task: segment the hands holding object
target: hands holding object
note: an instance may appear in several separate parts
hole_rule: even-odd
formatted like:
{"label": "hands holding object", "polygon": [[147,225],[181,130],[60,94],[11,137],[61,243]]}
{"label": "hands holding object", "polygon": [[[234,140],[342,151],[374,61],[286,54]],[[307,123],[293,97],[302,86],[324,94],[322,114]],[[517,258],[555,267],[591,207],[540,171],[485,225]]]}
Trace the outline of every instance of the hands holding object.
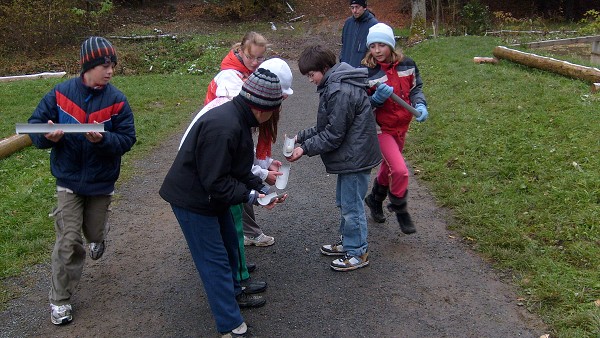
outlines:
{"label": "hands holding object", "polygon": [[[392,93],[385,99],[390,98],[395,102],[399,104],[409,111],[412,114],[416,117],[418,122],[423,122],[426,118],[426,117],[420,121],[417,119],[421,117],[422,114],[423,113],[413,107],[393,92],[393,87],[381,83],[377,81],[375,82],[370,82],[369,85],[371,87],[375,86],[378,88],[375,92],[372,97],[375,101],[375,95],[379,89],[383,85],[392,89]],[[390,90],[386,89],[385,93]],[[378,104],[382,104],[384,100]],[[426,107],[424,112],[427,112]]]}

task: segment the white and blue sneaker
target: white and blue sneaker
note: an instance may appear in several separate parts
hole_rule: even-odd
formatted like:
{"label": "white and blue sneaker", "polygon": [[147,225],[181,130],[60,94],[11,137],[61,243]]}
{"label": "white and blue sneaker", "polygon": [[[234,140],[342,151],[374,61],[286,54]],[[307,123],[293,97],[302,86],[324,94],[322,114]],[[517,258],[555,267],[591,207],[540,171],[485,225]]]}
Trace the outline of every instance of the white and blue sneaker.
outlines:
{"label": "white and blue sneaker", "polygon": [[368,252],[367,252],[360,256],[349,256],[347,253],[344,257],[334,260],[330,265],[333,270],[338,271],[349,271],[364,267],[369,264],[368,256]]}
{"label": "white and blue sneaker", "polygon": [[51,320],[53,324],[57,325],[61,325],[66,324],[72,321],[72,308],[70,304],[58,305],[51,304]]}
{"label": "white and blue sneaker", "polygon": [[90,243],[89,248],[89,255],[92,260],[96,260],[100,259],[103,255],[105,250],[105,240],[101,241],[103,242],[96,243],[94,242]]}
{"label": "white and blue sneaker", "polygon": [[343,246],[342,241],[341,239],[340,241],[334,244],[329,244],[321,246],[320,250],[323,255],[332,256],[344,256],[346,253]]}

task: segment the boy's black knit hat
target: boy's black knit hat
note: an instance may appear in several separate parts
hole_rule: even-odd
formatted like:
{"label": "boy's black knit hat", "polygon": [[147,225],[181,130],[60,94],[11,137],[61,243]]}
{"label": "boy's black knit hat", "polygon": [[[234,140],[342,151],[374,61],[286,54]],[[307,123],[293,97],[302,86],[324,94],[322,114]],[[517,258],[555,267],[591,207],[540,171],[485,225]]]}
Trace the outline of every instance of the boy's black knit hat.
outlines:
{"label": "boy's black knit hat", "polygon": [[267,69],[260,68],[253,72],[250,76],[243,84],[242,88],[239,94],[245,102],[253,108],[263,111],[270,111],[277,110],[281,105],[283,98],[280,82],[277,76]]}
{"label": "boy's black knit hat", "polygon": [[365,8],[367,7],[367,0],[350,0],[350,5],[359,5]]}
{"label": "boy's black knit hat", "polygon": [[102,37],[93,36],[82,42],[80,54],[81,74],[99,65],[106,64],[114,62],[116,65],[117,59],[116,50],[109,41]]}

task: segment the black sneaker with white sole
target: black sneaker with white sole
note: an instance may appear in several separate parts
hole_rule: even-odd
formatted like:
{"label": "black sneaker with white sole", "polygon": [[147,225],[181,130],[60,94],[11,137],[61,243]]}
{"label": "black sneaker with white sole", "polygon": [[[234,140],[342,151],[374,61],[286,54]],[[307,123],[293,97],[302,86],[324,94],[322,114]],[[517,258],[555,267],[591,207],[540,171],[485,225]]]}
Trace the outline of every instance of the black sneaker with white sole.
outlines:
{"label": "black sneaker with white sole", "polygon": [[236,296],[236,300],[240,308],[253,308],[260,307],[264,305],[265,305],[266,301],[262,296],[255,294],[248,294],[244,292],[243,292]]}
{"label": "black sneaker with white sole", "polygon": [[267,283],[262,281],[256,281],[252,280],[249,278],[250,279],[242,280],[240,283],[243,292],[247,294],[253,294],[260,293],[265,291],[267,287]]}

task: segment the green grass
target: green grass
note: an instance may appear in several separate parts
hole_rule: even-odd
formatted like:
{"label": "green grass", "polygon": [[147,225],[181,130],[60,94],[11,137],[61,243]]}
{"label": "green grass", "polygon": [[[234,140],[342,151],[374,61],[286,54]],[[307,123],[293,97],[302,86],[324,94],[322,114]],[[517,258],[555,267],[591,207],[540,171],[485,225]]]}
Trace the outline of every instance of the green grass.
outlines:
{"label": "green grass", "polygon": [[431,117],[425,124],[412,124],[405,156],[419,172],[418,177],[431,187],[440,204],[451,209],[456,219],[451,227],[472,241],[473,247],[491,259],[498,268],[510,272],[520,286],[528,308],[542,315],[560,337],[597,337],[600,333],[600,308],[593,303],[600,298],[600,148],[600,95],[591,95],[587,83],[505,61],[495,65],[472,63],[472,57],[490,55],[494,46],[502,44],[499,39],[479,37],[439,38],[422,43],[406,52],[417,61],[423,78]]}
{"label": "green grass", "polygon": [[[599,95],[590,95],[588,84],[561,76],[503,61],[496,65],[479,65],[472,62],[473,56],[491,56],[492,47],[505,44],[499,39],[484,37],[454,37],[425,41],[406,51],[419,65],[429,105],[430,119],[424,124],[412,123],[404,156],[418,172],[418,177],[431,188],[439,204],[450,209],[455,217],[451,227],[465,238],[498,268],[508,273],[520,287],[524,305],[542,316],[558,337],[599,337],[600,310],[592,303],[600,297],[600,152]],[[127,94],[135,114],[139,141],[125,157],[124,179],[132,175],[130,161],[143,157],[166,137],[189,121],[192,112],[200,106],[207,83],[230,44],[242,35],[239,31],[228,31],[222,40],[218,35],[186,38],[174,46],[172,41],[126,45],[122,43],[123,59],[142,60],[130,73],[151,75],[119,76],[112,82]],[[29,265],[47,261],[54,236],[52,221],[47,216],[55,202],[53,197],[54,181],[49,172],[47,151],[29,148],[0,161],[0,180],[5,198],[0,199],[0,278],[18,275]],[[0,97],[0,136],[9,136],[14,130],[14,122],[25,122],[40,99],[58,80],[38,80],[0,84],[3,93]],[[2,290],[1,301],[11,296],[8,291]],[[207,46],[216,46],[217,51],[206,52]],[[158,70],[169,75],[151,74]]]}

